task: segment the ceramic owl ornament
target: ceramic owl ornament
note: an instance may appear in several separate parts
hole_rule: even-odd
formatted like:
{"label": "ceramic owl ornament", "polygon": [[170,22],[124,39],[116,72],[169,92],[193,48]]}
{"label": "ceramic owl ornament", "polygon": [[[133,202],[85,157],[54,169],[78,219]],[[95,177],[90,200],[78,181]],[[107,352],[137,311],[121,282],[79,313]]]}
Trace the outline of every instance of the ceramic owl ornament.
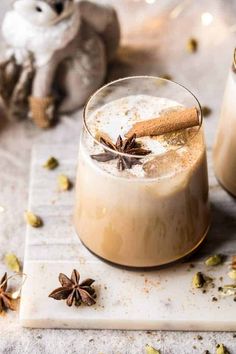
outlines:
{"label": "ceramic owl ornament", "polygon": [[30,117],[40,128],[48,128],[54,120],[57,112],[62,113],[70,112],[82,106],[91,94],[102,85],[106,76],[107,65],[114,56],[119,45],[120,35],[120,27],[116,12],[111,6],[91,1],[57,0],[16,0],[13,4],[13,8],[5,16],[2,26],[2,34],[7,46],[5,57],[0,63],[0,96],[11,117]]}

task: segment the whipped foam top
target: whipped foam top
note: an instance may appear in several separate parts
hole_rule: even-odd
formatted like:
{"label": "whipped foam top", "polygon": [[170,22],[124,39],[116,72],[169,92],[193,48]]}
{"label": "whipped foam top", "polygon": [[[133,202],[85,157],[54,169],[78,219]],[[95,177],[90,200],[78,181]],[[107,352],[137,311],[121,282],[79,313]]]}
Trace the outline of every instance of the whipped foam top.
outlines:
{"label": "whipped foam top", "polygon": [[[146,156],[140,160],[142,165],[133,165],[131,169],[127,169],[123,171],[118,171],[117,167],[117,159],[105,162],[98,162],[93,160],[95,164],[99,164],[99,167],[110,173],[127,177],[131,176],[142,177],[161,177],[162,174],[166,176],[175,174],[181,169],[186,168],[186,157],[189,164],[193,157],[192,151],[196,144],[194,142],[193,133],[197,136],[195,127],[187,130],[171,133],[155,137],[143,137],[137,138],[137,142],[140,142],[143,148],[151,150],[151,154]],[[104,105],[88,116],[86,122],[91,134],[99,140],[99,136],[108,136],[115,144],[119,135],[125,140],[125,135],[132,127],[134,123],[159,117],[164,111],[183,108],[183,106],[177,102],[166,98],[157,97],[146,95],[134,95],[118,99]],[[96,143],[91,137],[87,136],[85,140],[86,146],[89,151],[89,155],[99,154],[104,152],[103,145]]]}

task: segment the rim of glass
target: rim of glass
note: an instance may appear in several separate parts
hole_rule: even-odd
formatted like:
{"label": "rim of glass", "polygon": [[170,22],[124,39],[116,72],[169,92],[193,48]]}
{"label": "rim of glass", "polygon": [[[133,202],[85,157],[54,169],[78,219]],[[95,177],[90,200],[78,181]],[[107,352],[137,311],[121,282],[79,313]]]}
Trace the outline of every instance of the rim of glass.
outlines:
{"label": "rim of glass", "polygon": [[[91,95],[88,99],[84,107],[83,112],[83,126],[94,142],[100,146],[107,151],[109,151],[118,156],[137,158],[142,159],[149,156],[160,156],[165,154],[167,152],[159,153],[160,154],[151,153],[145,156],[141,155],[133,155],[117,151],[115,151],[101,143],[94,135],[90,130],[86,121],[86,117],[89,109],[89,105],[95,96],[102,91],[107,87],[111,86],[116,83],[128,80],[135,79],[149,79],[160,80],[168,83],[174,84],[183,89],[192,96],[192,98],[196,101],[196,105],[199,115],[199,124],[197,132],[193,136],[190,140],[198,133],[202,125],[203,121],[203,117],[201,105],[199,101],[193,93],[183,85],[178,83],[173,80],[169,80],[161,77],[156,76],[142,75],[137,75],[135,76],[130,76],[111,81],[108,83],[102,86]],[[176,151],[184,147],[187,144],[183,144],[175,149]]]}

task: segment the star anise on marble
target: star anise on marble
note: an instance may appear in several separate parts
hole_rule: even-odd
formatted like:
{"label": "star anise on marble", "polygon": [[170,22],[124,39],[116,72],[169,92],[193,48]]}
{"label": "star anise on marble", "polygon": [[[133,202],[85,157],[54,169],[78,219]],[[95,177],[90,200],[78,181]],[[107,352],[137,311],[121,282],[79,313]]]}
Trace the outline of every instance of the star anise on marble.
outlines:
{"label": "star anise on marble", "polygon": [[59,273],[59,281],[62,286],[56,289],[49,294],[49,298],[50,297],[56,300],[66,300],[66,303],[70,308],[73,304],[78,307],[83,303],[89,306],[93,305],[97,302],[95,300],[96,296],[95,289],[91,286],[95,281],[92,279],[87,279],[80,283],[79,284],[80,279],[80,275],[78,271],[74,269],[72,272],[70,280],[65,274]]}
{"label": "star anise on marble", "polygon": [[91,159],[92,158],[99,162],[106,162],[112,160],[117,159],[117,166],[118,170],[123,171],[123,170],[132,168],[133,165],[141,164],[140,159],[136,157],[132,157],[123,155],[119,155],[119,153],[127,154],[132,155],[138,155],[143,156],[147,155],[151,153],[151,151],[143,148],[139,145],[141,144],[136,141],[136,136],[134,133],[130,138],[123,140],[120,135],[119,135],[115,144],[114,144],[109,140],[103,137],[100,137],[100,141],[104,146],[109,148],[115,152],[113,153],[107,150],[103,153],[91,155]]}
{"label": "star anise on marble", "polygon": [[6,272],[0,281],[0,313],[1,313],[5,310],[9,309],[13,311],[15,310],[14,303],[13,305],[14,300],[12,298],[11,293],[7,292],[7,286],[8,288],[7,279],[7,274]]}

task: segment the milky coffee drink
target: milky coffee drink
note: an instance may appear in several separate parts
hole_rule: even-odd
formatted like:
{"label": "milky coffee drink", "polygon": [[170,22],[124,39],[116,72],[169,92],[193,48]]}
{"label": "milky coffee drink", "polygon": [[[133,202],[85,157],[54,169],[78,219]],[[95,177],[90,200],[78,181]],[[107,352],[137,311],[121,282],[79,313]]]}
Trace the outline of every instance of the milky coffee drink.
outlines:
{"label": "milky coffee drink", "polygon": [[[157,136],[142,136],[127,142],[127,134],[135,123],[159,116],[165,112],[184,110],[181,104],[167,98],[138,94],[116,99],[99,107],[87,117],[86,126],[80,144],[76,192],[76,204],[74,217],[76,230],[81,240],[88,249],[104,259],[120,265],[139,267],[146,267],[162,265],[179,259],[196,249],[206,235],[209,225],[208,182],[205,146],[202,127],[194,127]],[[121,150],[126,153],[135,152],[140,157],[127,155],[118,154]]]}

